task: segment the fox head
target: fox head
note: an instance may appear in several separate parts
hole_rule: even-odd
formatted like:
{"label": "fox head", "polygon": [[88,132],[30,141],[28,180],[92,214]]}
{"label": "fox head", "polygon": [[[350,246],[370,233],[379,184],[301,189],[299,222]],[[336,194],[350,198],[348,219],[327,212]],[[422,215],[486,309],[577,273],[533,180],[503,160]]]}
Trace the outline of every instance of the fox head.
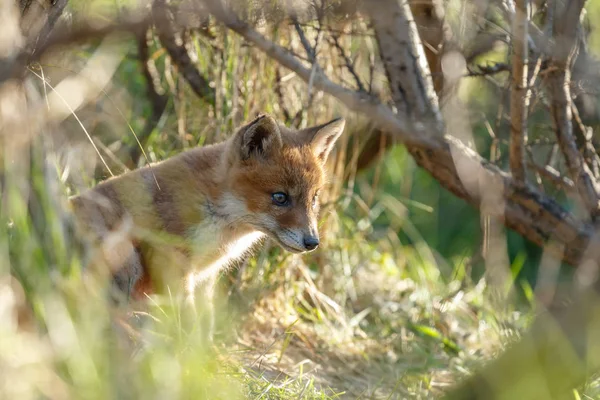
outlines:
{"label": "fox head", "polygon": [[327,158],[336,141],[343,131],[345,123],[344,119],[335,119],[325,124],[301,130],[291,130],[277,123],[271,116],[262,115],[239,129],[229,142],[225,174],[228,184],[227,194],[235,205],[235,217],[237,221],[262,232],[274,239],[286,250],[297,253],[311,251],[317,248],[319,244],[317,221],[319,206],[318,195],[326,181],[324,167]]}

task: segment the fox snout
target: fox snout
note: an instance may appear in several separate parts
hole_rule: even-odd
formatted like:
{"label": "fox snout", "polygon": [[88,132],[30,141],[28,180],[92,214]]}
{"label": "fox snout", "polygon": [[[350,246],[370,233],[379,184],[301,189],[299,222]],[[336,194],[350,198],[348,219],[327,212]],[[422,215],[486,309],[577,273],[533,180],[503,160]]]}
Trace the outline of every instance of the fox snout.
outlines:
{"label": "fox snout", "polygon": [[287,250],[296,253],[310,252],[316,249],[320,244],[318,234],[312,230],[306,231],[303,229],[296,229],[279,227],[278,229],[274,230],[272,236]]}
{"label": "fox snout", "polygon": [[315,249],[319,246],[319,238],[314,236],[305,236],[303,240],[304,246],[305,247],[307,251],[311,251]]}

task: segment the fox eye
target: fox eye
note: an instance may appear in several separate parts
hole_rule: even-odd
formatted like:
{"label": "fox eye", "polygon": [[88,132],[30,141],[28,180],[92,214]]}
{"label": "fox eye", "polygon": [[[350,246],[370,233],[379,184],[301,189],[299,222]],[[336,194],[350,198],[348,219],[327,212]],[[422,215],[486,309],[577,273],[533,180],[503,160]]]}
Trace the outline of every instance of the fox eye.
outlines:
{"label": "fox eye", "polygon": [[278,206],[287,206],[289,203],[289,197],[286,193],[280,192],[276,192],[271,195],[274,204]]}
{"label": "fox eye", "polygon": [[318,194],[315,194],[312,201],[312,206],[314,209],[317,205],[318,199]]}

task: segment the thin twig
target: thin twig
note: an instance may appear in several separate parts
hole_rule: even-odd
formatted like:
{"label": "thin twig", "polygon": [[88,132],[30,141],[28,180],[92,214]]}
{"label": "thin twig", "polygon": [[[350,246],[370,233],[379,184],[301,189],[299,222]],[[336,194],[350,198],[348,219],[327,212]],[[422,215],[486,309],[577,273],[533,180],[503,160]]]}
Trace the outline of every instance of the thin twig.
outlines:
{"label": "thin twig", "polygon": [[540,175],[549,180],[555,185],[561,188],[566,191],[571,192],[575,192],[575,186],[574,182],[570,179],[561,175],[558,171],[549,165],[541,166],[532,161],[528,161],[528,166],[538,172]]}
{"label": "thin twig", "polygon": [[319,42],[320,34],[321,20],[319,19],[316,38],[314,46],[311,46],[309,41],[306,36],[304,31],[300,25],[295,14],[291,14],[291,18],[302,45],[312,66],[311,73],[311,79],[309,80],[307,102],[306,107],[299,111],[304,114],[310,109],[314,99],[314,92],[312,82],[312,78],[315,72],[320,68],[317,61],[317,47]]}
{"label": "thin twig", "polygon": [[137,166],[140,156],[144,157],[147,164],[151,164],[144,150],[147,140],[156,127],[166,108],[168,101],[168,97],[164,94],[160,85],[160,79],[158,75],[153,61],[150,56],[148,45],[148,36],[151,32],[149,31],[138,38],[138,54],[139,60],[143,74],[146,80],[147,90],[147,95],[152,107],[150,116],[146,121],[145,125],[142,131],[138,136],[134,134],[137,146],[133,146],[129,152],[133,167]]}
{"label": "thin twig", "polygon": [[[321,29],[323,33],[327,34],[350,35],[354,37],[358,37],[373,38],[375,35],[369,32],[351,30],[347,31],[343,29],[337,29],[329,27],[326,27]],[[299,25],[304,28],[318,29],[311,24],[299,22]]]}
{"label": "thin twig", "polygon": [[577,143],[584,160],[591,169],[594,177],[598,179],[600,178],[600,159],[592,142],[593,132],[592,128],[588,127],[583,123],[576,105],[572,102],[571,107],[575,129],[574,131]]}
{"label": "thin twig", "polygon": [[346,68],[353,77],[357,86],[358,90],[365,91],[364,86],[361,80],[354,67],[354,63],[352,61],[347,55],[343,47],[339,42],[339,36],[332,34],[331,37],[333,43],[345,63]]}
{"label": "thin twig", "polygon": [[281,73],[280,68],[275,68],[275,85],[274,87],[275,93],[278,99],[278,104],[284,116],[285,122],[289,124],[292,119],[291,115],[285,103],[284,98],[282,84]]}
{"label": "thin twig", "polygon": [[[535,181],[537,184],[538,189],[543,193],[545,193],[541,175],[540,172],[534,169],[533,173],[535,177]],[[530,160],[534,160],[534,156],[533,153],[532,148],[533,147],[529,146],[525,148],[526,153],[529,159]]]}
{"label": "thin twig", "polygon": [[295,29],[300,39],[301,43],[307,54],[308,58],[311,63],[316,63],[316,54],[306,36],[295,15],[292,15],[291,18]]}
{"label": "thin twig", "polygon": [[511,96],[511,117],[510,150],[509,156],[510,162],[510,170],[517,182],[525,182],[526,178],[525,155],[525,148],[527,145],[527,123],[529,102],[528,73],[528,32],[529,0],[515,0],[516,11],[514,15],[513,30],[513,46]]}

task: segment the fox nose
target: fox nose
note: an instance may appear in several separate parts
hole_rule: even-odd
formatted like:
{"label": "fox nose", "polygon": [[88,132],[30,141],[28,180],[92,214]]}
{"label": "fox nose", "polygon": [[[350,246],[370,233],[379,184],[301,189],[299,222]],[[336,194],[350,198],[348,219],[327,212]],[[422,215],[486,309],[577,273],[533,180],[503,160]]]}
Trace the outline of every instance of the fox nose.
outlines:
{"label": "fox nose", "polygon": [[303,240],[305,248],[310,251],[311,250],[313,250],[317,248],[319,244],[319,240],[317,237],[309,236],[305,236]]}

